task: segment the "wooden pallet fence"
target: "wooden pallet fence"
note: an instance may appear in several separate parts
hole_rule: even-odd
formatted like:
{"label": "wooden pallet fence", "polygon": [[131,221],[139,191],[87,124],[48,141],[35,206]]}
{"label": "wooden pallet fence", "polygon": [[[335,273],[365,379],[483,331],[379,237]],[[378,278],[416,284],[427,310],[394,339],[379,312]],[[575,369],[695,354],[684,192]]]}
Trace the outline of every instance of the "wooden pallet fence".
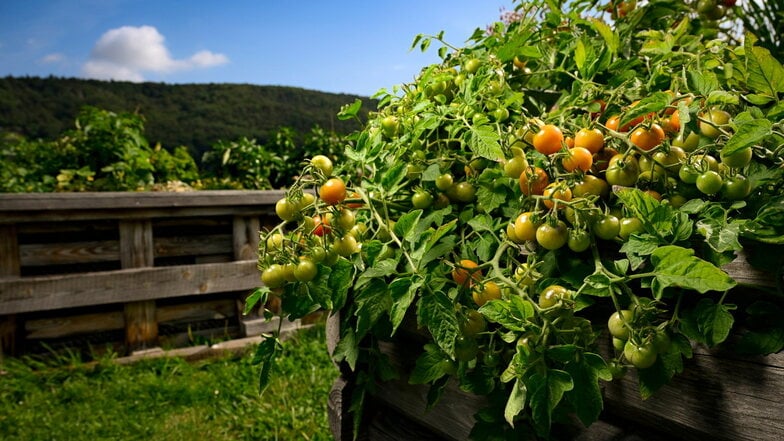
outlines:
{"label": "wooden pallet fence", "polygon": [[256,258],[260,229],[273,227],[278,221],[274,211],[274,203],[283,196],[283,191],[221,191],[192,192],[0,194],[0,344],[4,353],[23,353],[35,341],[45,342],[93,333],[122,331],[124,348],[130,350],[182,342],[182,336],[167,335],[167,329],[188,329],[182,334],[210,336],[215,334],[189,327],[188,323],[213,321],[233,336],[242,336],[241,315],[242,299],[260,284]]}

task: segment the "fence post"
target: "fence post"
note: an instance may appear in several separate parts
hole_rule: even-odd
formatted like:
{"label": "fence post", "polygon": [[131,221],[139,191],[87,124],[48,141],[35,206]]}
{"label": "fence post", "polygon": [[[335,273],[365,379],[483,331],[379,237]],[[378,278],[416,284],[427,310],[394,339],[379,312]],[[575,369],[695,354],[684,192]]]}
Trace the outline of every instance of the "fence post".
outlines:
{"label": "fence post", "polygon": [[[154,256],[152,226],[151,220],[136,220],[120,221],[119,225],[120,239],[120,256],[122,269],[132,268],[149,267],[154,266]],[[154,300],[130,302],[124,305],[126,343],[129,351],[146,348],[157,344],[158,336],[158,326],[156,316],[156,304]]]}
{"label": "fence post", "polygon": [[[14,278],[19,277],[21,273],[20,256],[16,225],[10,224],[8,225],[0,225],[0,279],[5,278]],[[0,317],[0,363],[4,354],[13,355],[16,351],[16,342],[18,335],[18,320],[15,314]]]}

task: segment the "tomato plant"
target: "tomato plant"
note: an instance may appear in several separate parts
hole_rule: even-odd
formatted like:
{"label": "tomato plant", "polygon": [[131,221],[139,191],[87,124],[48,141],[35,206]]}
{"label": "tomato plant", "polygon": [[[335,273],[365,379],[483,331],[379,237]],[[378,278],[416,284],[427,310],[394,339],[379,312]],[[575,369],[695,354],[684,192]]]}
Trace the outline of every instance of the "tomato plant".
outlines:
{"label": "tomato plant", "polygon": [[[782,89],[762,79],[784,67],[751,37],[741,47],[713,37],[722,30],[706,27],[692,6],[659,0],[641,2],[613,19],[592,8],[598,3],[580,0],[551,9],[557,2],[535,1],[517,2],[515,18],[475,33],[464,49],[451,46],[442,35],[415,37],[414,48],[441,44],[440,61],[423,69],[413,82],[378,94],[379,109],[349,141],[346,158],[330,173],[306,172],[286,191],[291,202],[315,191],[320,197],[265,234],[258,261],[262,274],[310,255],[318,270],[311,281],[268,276],[260,293],[280,292],[284,314],[295,319],[318,308],[341,311],[341,338],[334,357],[348,369],[361,371],[371,385],[394,370],[382,349],[388,341],[417,327],[426,332],[427,342],[415,348],[417,363],[403,378],[434,388],[429,404],[434,404],[448,380],[489,400],[475,429],[490,439],[515,439],[530,433],[547,440],[557,415],[573,414],[585,425],[597,420],[602,409],[601,381],[611,381],[627,369],[637,369],[644,399],[681,372],[693,345],[719,346],[736,330],[740,341],[751,346],[761,335],[732,327],[750,296],[736,294],[737,283],[725,269],[749,243],[770,248],[769,256],[783,256],[784,230]],[[328,180],[339,178],[352,198],[355,225],[348,233],[339,220],[348,201],[323,190]],[[383,130],[383,118],[395,115],[397,130]],[[349,105],[338,116],[356,119],[357,107]],[[763,352],[779,352],[784,345],[771,340]],[[541,395],[552,390],[561,391],[557,397]]]}

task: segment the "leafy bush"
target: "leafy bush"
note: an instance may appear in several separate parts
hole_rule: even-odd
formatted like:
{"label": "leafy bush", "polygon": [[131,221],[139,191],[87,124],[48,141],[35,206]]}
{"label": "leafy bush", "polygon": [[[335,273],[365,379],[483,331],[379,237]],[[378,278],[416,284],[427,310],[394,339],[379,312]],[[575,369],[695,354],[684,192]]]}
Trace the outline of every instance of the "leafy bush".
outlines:
{"label": "leafy bush", "polygon": [[[413,45],[424,50],[437,43],[441,62],[424,68],[414,82],[378,94],[380,110],[353,139],[342,162],[314,156],[276,207],[281,223],[263,235],[258,253],[263,286],[248,299],[249,306],[272,295],[281,296],[283,315],[294,319],[319,308],[342,311],[341,338],[334,357],[359,373],[354,409],[361,410],[363,397],[378,382],[397,375],[380,344],[396,336],[410,316],[430,341],[419,349],[410,382],[430,385],[429,405],[435,405],[448,381],[455,378],[463,390],[488,397],[489,406],[476,417],[475,439],[549,438],[552,427],[574,415],[587,425],[598,419],[602,408],[601,384],[636,368],[642,397],[647,398],[683,370],[694,343],[712,347],[726,343],[735,323],[743,321],[735,350],[766,354],[782,350],[782,297],[775,288],[741,288],[722,267],[747,249],[763,250],[765,270],[780,271],[784,230],[782,175],[784,143],[784,66],[749,33],[741,46],[733,45],[703,2],[653,0],[643,3],[613,0],[605,13],[595,1],[525,1],[487,31],[477,30],[465,48],[450,46],[442,36],[417,36]],[[267,373],[279,348],[273,335],[261,345],[257,357]],[[355,116],[360,103],[344,108],[342,118]],[[608,350],[599,347],[605,334]]]}

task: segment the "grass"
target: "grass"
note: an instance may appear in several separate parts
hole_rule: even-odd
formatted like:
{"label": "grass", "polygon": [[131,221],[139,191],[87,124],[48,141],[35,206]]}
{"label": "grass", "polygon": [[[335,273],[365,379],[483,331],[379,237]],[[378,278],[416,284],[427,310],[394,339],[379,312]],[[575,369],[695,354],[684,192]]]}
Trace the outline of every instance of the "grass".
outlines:
{"label": "grass", "polygon": [[331,439],[326,411],[328,392],[337,373],[326,354],[323,324],[299,332],[285,342],[286,352],[279,361],[271,384],[261,397],[258,393],[258,367],[250,364],[251,354],[214,359],[192,364],[173,358],[156,359],[126,366],[115,364],[107,357],[94,364],[86,364],[74,359],[43,360],[30,358],[5,361],[0,378],[0,439],[6,440],[324,440]]}

